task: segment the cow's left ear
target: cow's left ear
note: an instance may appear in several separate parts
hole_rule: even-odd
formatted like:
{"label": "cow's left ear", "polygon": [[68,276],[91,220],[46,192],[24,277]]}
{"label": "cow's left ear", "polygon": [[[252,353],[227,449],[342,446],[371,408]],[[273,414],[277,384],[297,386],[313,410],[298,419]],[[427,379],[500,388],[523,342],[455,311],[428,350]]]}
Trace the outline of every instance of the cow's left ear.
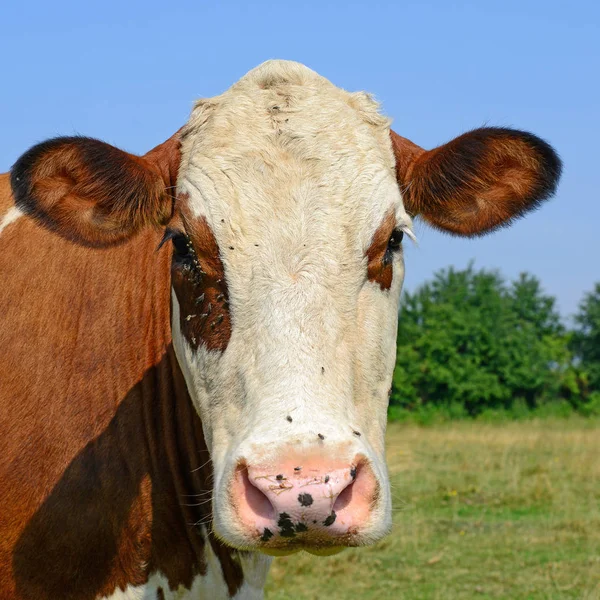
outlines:
{"label": "cow's left ear", "polygon": [[64,137],[52,139],[36,145],[19,158],[11,170],[11,184],[16,205],[62,236],[82,244],[92,246],[107,246],[127,239],[144,227],[164,224],[171,218],[173,211],[172,191],[170,187],[175,185],[180,158],[179,135],[175,135],[142,157],[130,154],[99,140],[83,137]]}
{"label": "cow's left ear", "polygon": [[396,170],[406,210],[411,215],[420,215],[436,228],[461,236],[482,235],[510,222],[536,207],[555,192],[562,168],[560,158],[549,144],[534,135],[516,130],[501,128],[481,128],[462,135],[444,145],[430,151],[426,151],[391,131],[392,143],[396,159]]}

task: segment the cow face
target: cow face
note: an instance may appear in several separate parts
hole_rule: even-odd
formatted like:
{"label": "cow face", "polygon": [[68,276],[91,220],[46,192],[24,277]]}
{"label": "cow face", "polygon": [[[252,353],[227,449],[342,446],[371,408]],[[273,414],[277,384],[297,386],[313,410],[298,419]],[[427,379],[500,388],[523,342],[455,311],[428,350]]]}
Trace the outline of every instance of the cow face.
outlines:
{"label": "cow face", "polygon": [[177,215],[169,233],[175,245],[173,265],[173,329],[176,351],[203,423],[215,470],[215,530],[228,541],[244,548],[268,538],[267,548],[294,548],[313,543],[359,543],[382,536],[390,526],[390,503],[384,459],[384,437],[388,396],[394,362],[398,300],[403,278],[402,237],[411,235],[411,220],[404,209],[397,182],[387,120],[378,114],[376,104],[364,94],[348,94],[304,67],[291,63],[268,63],[250,73],[222,96],[198,102],[182,135],[182,156],[177,188]]}
{"label": "cow face", "polygon": [[[404,270],[401,243],[411,236],[411,216],[422,215],[431,225],[458,235],[479,235],[511,221],[554,193],[561,163],[549,145],[534,136],[513,130],[487,128],[473,131],[429,152],[394,134],[368,95],[346,93],[298,63],[272,61],[252,71],[222,96],[198,102],[187,125],[173,138],[144,157],[134,157],[95,140],[64,138],[34,147],[14,166],[12,180],[17,202],[64,235],[93,246],[118,242],[146,226],[166,225],[165,240],[172,243],[172,332],[176,352],[202,423],[214,468],[213,512],[215,533],[232,546],[278,554],[303,548],[315,553],[331,553],[344,546],[370,544],[390,530],[391,503],[384,458],[384,438],[388,395],[394,363],[398,303]],[[169,192],[177,170],[175,202]]]}

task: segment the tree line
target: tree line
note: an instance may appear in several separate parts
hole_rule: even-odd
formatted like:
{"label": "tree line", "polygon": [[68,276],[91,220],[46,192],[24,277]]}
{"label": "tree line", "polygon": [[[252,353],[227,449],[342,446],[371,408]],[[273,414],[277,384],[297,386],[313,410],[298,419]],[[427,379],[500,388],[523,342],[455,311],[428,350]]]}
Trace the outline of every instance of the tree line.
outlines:
{"label": "tree line", "polygon": [[600,282],[583,298],[571,325],[567,326],[557,311],[555,298],[545,293],[538,278],[525,272],[509,283],[496,271],[474,269],[472,265],[463,270],[448,268],[437,272],[431,280],[412,293],[404,293],[400,311],[397,344],[397,356],[390,401],[390,419],[415,418],[422,419],[498,416],[517,417],[532,414],[565,414],[575,411],[584,415],[600,415]]}

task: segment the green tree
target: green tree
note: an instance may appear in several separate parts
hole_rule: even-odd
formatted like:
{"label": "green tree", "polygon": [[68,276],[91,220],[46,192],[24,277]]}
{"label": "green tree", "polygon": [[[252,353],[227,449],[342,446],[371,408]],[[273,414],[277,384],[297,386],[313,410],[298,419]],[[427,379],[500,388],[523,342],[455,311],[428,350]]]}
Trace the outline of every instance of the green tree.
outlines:
{"label": "green tree", "polygon": [[399,319],[397,364],[394,376],[391,404],[411,410],[431,404],[454,413],[462,411],[474,415],[488,408],[512,408],[517,402],[532,407],[557,396],[565,369],[570,360],[562,325],[553,298],[544,294],[537,279],[525,273],[509,287],[496,271],[477,271],[471,266],[464,270],[446,269],[435,274],[433,281],[422,286],[413,294],[405,293]]}
{"label": "green tree", "polygon": [[509,296],[514,328],[507,341],[512,345],[512,361],[509,366],[504,380],[511,390],[512,396],[525,402],[528,408],[534,408],[542,402],[558,399],[563,382],[572,362],[572,357],[568,347],[566,332],[556,308],[555,297],[544,294],[539,280],[530,274],[522,273],[517,280],[512,283],[509,289]]}
{"label": "green tree", "polygon": [[565,330],[561,322],[559,314],[556,309],[556,301],[554,297],[544,294],[538,278],[526,273],[521,273],[518,279],[511,284],[510,294],[512,298],[516,317],[522,323],[531,325],[539,335],[556,335],[563,334]]}
{"label": "green tree", "polygon": [[585,395],[593,393],[600,395],[600,283],[597,283],[593,291],[585,295],[574,318],[576,326],[572,336],[571,345],[578,361],[578,366],[581,370],[588,386]]}

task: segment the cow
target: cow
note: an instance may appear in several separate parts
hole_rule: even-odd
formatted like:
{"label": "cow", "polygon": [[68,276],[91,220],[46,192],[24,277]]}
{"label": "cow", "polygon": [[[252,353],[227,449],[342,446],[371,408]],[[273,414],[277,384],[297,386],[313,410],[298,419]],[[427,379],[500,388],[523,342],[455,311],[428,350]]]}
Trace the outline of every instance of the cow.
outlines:
{"label": "cow", "polygon": [[344,91],[306,67],[294,62],[270,61],[252,70],[222,95],[197,101],[184,128],[142,157],[87,137],[60,137],[40,143],[24,153],[0,180],[0,508],[0,598],[11,600],[261,598],[271,558],[303,550],[320,556],[379,541],[391,528],[391,499],[384,452],[387,407],[395,356],[399,299],[403,278],[403,238],[413,238],[412,219],[419,217],[436,228],[465,238],[489,233],[534,209],[555,192],[562,165],[554,149],[533,134],[505,128],[478,128],[428,152],[394,132],[371,95]]}

